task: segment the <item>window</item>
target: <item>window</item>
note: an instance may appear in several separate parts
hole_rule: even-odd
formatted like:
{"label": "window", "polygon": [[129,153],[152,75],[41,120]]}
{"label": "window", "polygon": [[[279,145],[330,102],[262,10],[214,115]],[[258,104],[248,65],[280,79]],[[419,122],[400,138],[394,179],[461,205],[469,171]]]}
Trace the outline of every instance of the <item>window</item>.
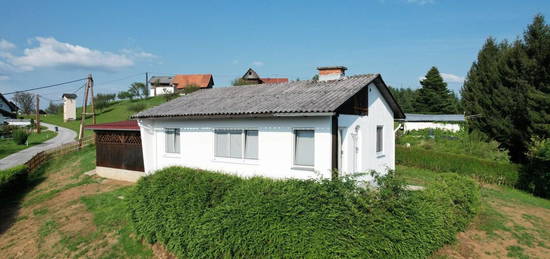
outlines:
{"label": "window", "polygon": [[314,130],[295,130],[295,136],[294,159],[294,164],[302,166],[314,166]]}
{"label": "window", "polygon": [[376,152],[379,153],[383,152],[383,126],[377,126],[376,131]]}
{"label": "window", "polygon": [[251,159],[258,159],[258,130],[215,130],[215,157],[237,158],[242,159],[242,158]]}
{"label": "window", "polygon": [[165,131],[165,152],[168,153],[180,153],[180,129],[172,128],[166,128]]}

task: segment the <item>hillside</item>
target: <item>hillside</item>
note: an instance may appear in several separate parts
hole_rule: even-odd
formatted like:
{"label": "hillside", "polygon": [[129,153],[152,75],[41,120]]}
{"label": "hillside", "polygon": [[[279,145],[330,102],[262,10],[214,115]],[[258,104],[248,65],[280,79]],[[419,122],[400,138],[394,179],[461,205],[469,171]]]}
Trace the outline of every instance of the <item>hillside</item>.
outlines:
{"label": "hillside", "polygon": [[[130,111],[130,106],[138,105],[142,103],[145,105],[145,109],[158,105],[167,101],[162,96],[158,96],[141,100],[122,100],[113,102],[106,108],[100,111],[96,110],[96,123],[104,123],[118,121],[127,120],[136,112]],[[66,122],[63,121],[63,113],[45,115],[41,117],[42,121],[71,129],[78,133],[80,125],[82,107],[77,107],[77,120]],[[86,125],[90,125],[92,122],[91,116],[86,116]],[[90,135],[92,131],[85,131],[85,136]],[[89,105],[86,110],[89,111],[90,107]]]}

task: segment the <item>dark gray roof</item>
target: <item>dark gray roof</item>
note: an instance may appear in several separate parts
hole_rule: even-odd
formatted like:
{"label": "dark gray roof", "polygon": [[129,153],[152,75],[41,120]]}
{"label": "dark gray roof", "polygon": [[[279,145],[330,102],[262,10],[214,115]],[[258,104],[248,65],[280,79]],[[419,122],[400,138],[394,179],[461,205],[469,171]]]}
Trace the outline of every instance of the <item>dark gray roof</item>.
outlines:
{"label": "dark gray roof", "polygon": [[238,115],[250,115],[292,113],[311,113],[334,112],[349,99],[370,83],[374,82],[394,112],[396,118],[404,118],[404,114],[379,75],[365,75],[346,77],[345,79],[320,82],[308,80],[274,84],[243,85],[222,88],[202,89],[160,105],[141,112],[132,117],[137,118],[202,116],[207,117],[234,117]]}
{"label": "dark gray roof", "polygon": [[149,81],[151,85],[154,85],[157,81],[158,79],[158,83],[163,85],[167,85],[171,84],[173,77],[174,76],[152,76],[150,80]]}
{"label": "dark gray roof", "polygon": [[260,78],[256,71],[255,71],[251,68],[249,68],[241,78],[245,80],[259,80]]}
{"label": "dark gray roof", "polygon": [[76,99],[77,97],[77,95],[73,93],[65,93],[61,96],[63,97],[61,98],[66,97],[70,99]]}
{"label": "dark gray roof", "polygon": [[465,116],[462,114],[442,114],[438,115],[430,114],[417,114],[405,113],[406,117],[403,121],[414,122],[461,122],[465,121]]}

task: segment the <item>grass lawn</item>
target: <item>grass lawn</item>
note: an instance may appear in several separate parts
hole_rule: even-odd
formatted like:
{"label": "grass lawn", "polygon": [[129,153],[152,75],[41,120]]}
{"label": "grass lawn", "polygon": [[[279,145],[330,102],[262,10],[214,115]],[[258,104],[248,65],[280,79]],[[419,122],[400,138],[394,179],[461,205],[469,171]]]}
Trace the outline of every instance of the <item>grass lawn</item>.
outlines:
{"label": "grass lawn", "polygon": [[18,196],[12,197],[0,197],[0,251],[5,258],[150,258],[154,255],[151,247],[133,238],[126,223],[125,196],[131,187],[128,183],[87,176],[83,173],[95,168],[95,146],[89,146],[82,150],[51,161],[36,172],[30,175],[30,186],[27,191]]}
{"label": "grass lawn", "polygon": [[[135,113],[131,111],[130,112],[129,107],[138,103],[144,103],[147,108],[153,107],[163,103],[167,100],[162,96],[155,97],[149,98],[142,100],[136,100],[132,101],[126,100],[113,102],[110,106],[101,111],[96,110],[96,123],[103,123],[127,120]],[[77,110],[77,119],[73,121],[63,122],[63,113],[57,114],[50,114],[41,117],[41,121],[52,124],[71,129],[78,133],[80,125],[80,116],[82,108],[80,106]],[[92,122],[91,116],[87,116],[86,125],[90,125]],[[91,135],[93,131],[85,130],[85,136]],[[88,113],[92,107],[88,106],[87,111]]]}
{"label": "grass lawn", "polygon": [[[482,195],[482,201],[479,213],[470,226],[468,230],[458,235],[458,241],[454,244],[445,247],[435,254],[433,258],[468,258],[491,257],[503,258],[507,257],[516,258],[545,258],[550,252],[550,200],[542,199],[512,188],[492,185],[482,185],[481,191]],[[437,180],[438,173],[428,170],[402,166],[398,166],[397,170],[401,177],[410,184],[417,185],[424,185]]]}
{"label": "grass lawn", "polygon": [[46,130],[42,130],[40,134],[32,133],[29,135],[28,142],[29,145],[18,145],[11,139],[0,139],[0,159],[17,152],[27,148],[35,145],[40,144],[56,136],[58,134],[54,132]]}

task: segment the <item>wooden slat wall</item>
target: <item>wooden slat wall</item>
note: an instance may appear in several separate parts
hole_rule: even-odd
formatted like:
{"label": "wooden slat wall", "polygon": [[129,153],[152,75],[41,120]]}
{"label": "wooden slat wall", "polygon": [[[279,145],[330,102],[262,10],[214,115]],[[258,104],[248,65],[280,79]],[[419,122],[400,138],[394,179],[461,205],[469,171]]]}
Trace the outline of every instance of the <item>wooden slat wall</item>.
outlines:
{"label": "wooden slat wall", "polygon": [[140,134],[138,131],[96,131],[96,165],[106,167],[138,171],[144,171],[143,157]]}

